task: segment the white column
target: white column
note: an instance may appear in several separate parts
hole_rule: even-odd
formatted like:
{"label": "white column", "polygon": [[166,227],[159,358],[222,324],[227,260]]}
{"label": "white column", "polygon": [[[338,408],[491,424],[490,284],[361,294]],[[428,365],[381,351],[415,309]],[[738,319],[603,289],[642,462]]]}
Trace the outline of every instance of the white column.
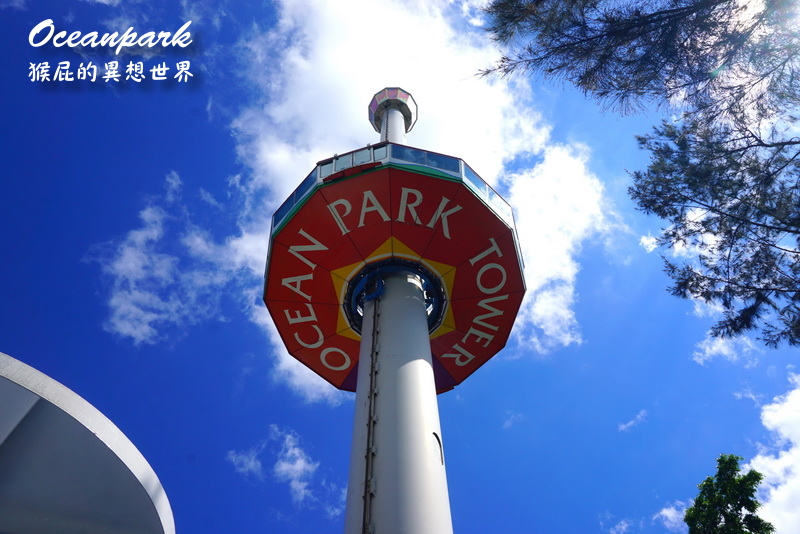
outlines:
{"label": "white column", "polygon": [[381,127],[381,141],[387,141],[399,144],[406,144],[406,135],[405,120],[401,111],[393,106],[384,111]]}
{"label": "white column", "polygon": [[412,272],[396,271],[384,274],[384,288],[381,296],[365,303],[357,387],[354,427],[345,521],[345,534],[452,534],[452,527],[441,434],[424,297],[419,277]]}

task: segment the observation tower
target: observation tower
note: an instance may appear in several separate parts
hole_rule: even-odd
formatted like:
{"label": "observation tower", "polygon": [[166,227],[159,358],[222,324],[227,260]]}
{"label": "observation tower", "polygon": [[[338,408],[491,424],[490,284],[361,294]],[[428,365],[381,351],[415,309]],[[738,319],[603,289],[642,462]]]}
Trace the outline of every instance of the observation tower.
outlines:
{"label": "observation tower", "polygon": [[357,392],[345,519],[345,534],[440,534],[453,533],[436,394],[453,389],[505,346],[525,291],[512,208],[461,159],[407,146],[405,137],[417,120],[417,105],[410,93],[395,87],[380,90],[369,103],[369,120],[381,137],[379,143],[321,161],[273,215],[263,299],[290,354],[338,388]]}

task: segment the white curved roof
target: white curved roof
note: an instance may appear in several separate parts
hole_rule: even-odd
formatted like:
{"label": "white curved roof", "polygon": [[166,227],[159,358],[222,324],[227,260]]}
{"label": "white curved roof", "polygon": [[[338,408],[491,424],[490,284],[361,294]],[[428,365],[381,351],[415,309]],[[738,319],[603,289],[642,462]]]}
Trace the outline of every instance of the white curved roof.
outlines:
{"label": "white curved roof", "polygon": [[138,450],[113,423],[89,403],[63,385],[25,364],[0,352],[0,532],[35,534],[91,533],[174,534],[175,529],[172,511],[165,492],[153,470]]}

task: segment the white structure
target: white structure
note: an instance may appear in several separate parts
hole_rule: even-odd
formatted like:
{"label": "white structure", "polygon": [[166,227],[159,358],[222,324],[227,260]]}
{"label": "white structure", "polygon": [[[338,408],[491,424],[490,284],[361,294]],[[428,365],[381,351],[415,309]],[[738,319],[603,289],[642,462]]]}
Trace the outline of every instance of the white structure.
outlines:
{"label": "white structure", "polygon": [[[349,479],[345,519],[345,534],[449,534],[453,532],[429,334],[428,315],[422,279],[412,267],[389,266],[374,271],[365,290]],[[403,144],[416,119],[417,107],[411,95],[399,89],[391,94],[386,88],[372,100],[379,105],[370,107],[370,120],[383,141]]]}
{"label": "white structure", "polygon": [[399,88],[385,88],[374,96],[369,106],[369,120],[376,132],[380,133],[380,140],[401,144],[406,144],[406,135],[413,127],[416,122],[418,110],[416,102],[411,94]]}
{"label": "white structure", "polygon": [[58,382],[10,356],[0,353],[0,533],[39,534],[175,534],[175,529],[172,511],[165,492],[153,470],[138,450],[112,422],[86,401]]}
{"label": "white structure", "polygon": [[347,502],[345,524],[345,534],[444,534],[453,533],[429,337],[426,306],[421,282],[417,274],[405,269],[380,273],[372,298],[365,302]]}

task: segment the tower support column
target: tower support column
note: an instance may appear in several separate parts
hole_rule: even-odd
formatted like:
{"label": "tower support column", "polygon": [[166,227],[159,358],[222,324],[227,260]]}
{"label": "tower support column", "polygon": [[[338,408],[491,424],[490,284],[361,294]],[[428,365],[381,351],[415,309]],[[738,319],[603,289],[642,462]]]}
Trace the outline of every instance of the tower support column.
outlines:
{"label": "tower support column", "polygon": [[395,108],[387,108],[384,113],[381,131],[381,141],[387,141],[400,144],[406,144],[406,129],[404,117],[399,109]]}
{"label": "tower support column", "polygon": [[426,306],[421,278],[411,270],[397,269],[377,273],[380,279],[369,288],[364,307],[349,480],[345,519],[345,534],[452,534],[452,526],[441,433],[429,337]]}

